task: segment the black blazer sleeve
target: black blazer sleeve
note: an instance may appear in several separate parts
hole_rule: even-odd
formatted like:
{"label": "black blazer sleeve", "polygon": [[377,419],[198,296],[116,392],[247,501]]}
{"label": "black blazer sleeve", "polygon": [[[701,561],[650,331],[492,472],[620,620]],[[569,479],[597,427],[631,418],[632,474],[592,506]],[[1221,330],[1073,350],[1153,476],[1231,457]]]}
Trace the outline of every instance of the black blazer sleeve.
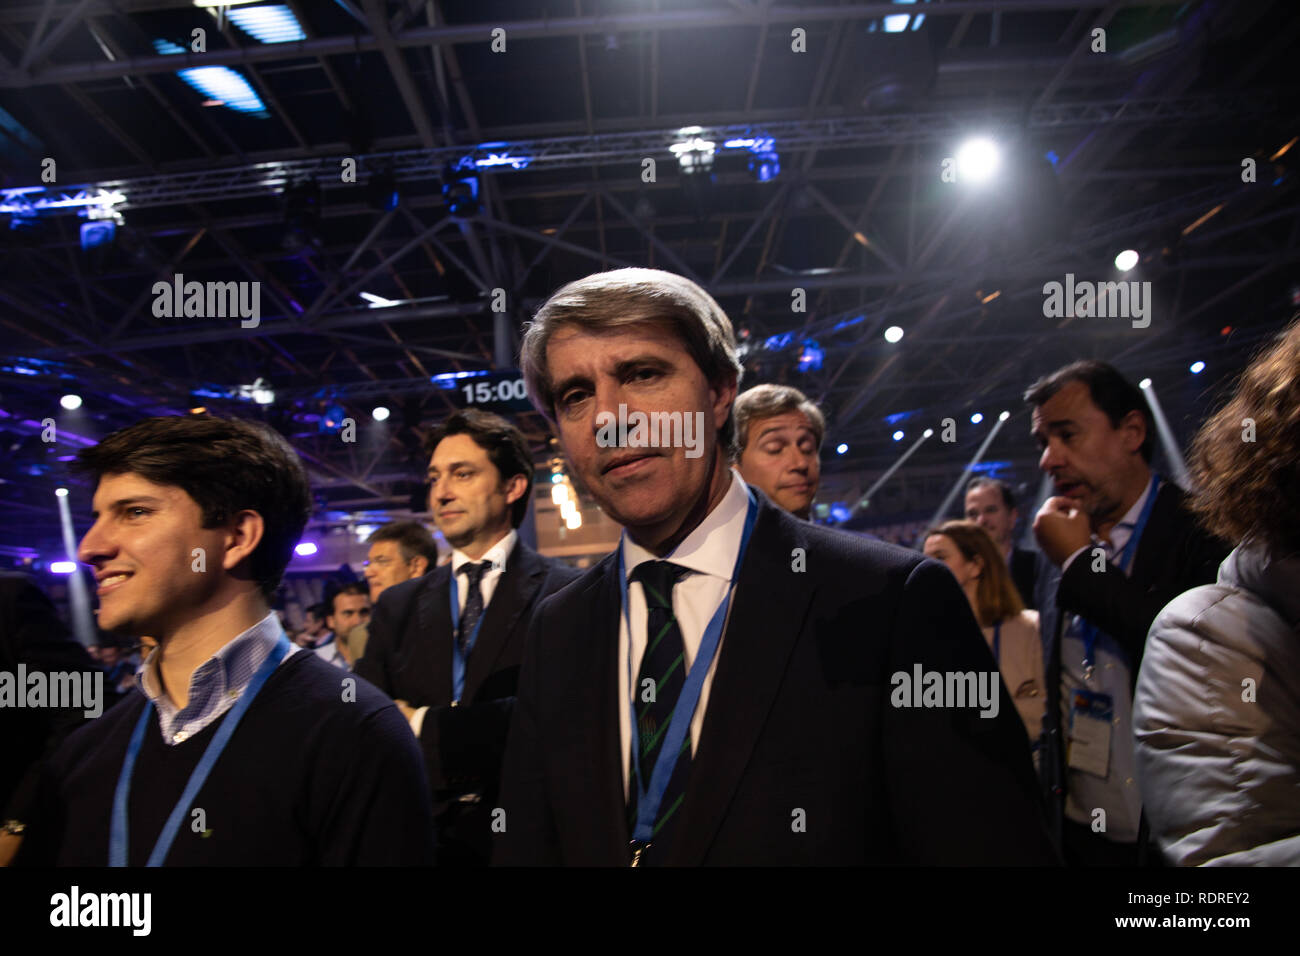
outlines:
{"label": "black blazer sleeve", "polygon": [[1061,610],[1078,614],[1116,639],[1129,656],[1135,680],[1150,627],[1161,610],[1177,596],[1194,587],[1215,582],[1218,567],[1229,550],[1226,545],[1202,531],[1182,505],[1184,497],[1176,487],[1166,485],[1168,492],[1158,526],[1154,514],[1140,545],[1136,560],[1156,569],[1156,573],[1128,576],[1117,566],[1107,560],[1104,571],[1094,571],[1091,550],[1081,553],[1062,575],[1057,600]]}
{"label": "black blazer sleeve", "polygon": [[536,706],[540,676],[539,670],[548,601],[544,601],[534,616],[527,636],[512,721],[509,730],[502,770],[500,805],[508,809],[503,831],[494,833],[492,865],[521,866],[525,865],[556,866],[563,862],[545,784],[542,756],[543,743],[537,724]]}
{"label": "black blazer sleeve", "polygon": [[[1009,693],[999,677],[997,715],[983,718],[978,708],[933,709],[884,705],[883,732],[892,827],[900,861],[912,865],[1059,865],[1059,859],[1051,844],[1025,730]],[[965,596],[946,567],[927,559],[916,566],[907,579],[891,637],[891,672],[911,674],[918,663],[924,672],[998,674],[998,667],[980,632]]]}
{"label": "black blazer sleeve", "polygon": [[386,594],[382,594],[373,607],[364,654],[354,665],[353,673],[365,679],[391,698],[395,698],[394,678],[391,660],[397,636],[405,626],[413,604],[413,591],[399,597],[390,587]]}

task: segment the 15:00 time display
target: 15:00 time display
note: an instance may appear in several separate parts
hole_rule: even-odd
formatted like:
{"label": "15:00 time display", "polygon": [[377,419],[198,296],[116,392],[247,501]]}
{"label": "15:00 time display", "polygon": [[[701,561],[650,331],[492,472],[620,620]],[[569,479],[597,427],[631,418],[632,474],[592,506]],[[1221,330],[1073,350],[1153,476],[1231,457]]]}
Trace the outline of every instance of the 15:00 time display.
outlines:
{"label": "15:00 time display", "polygon": [[482,381],[467,384],[462,387],[467,404],[486,404],[496,402],[504,403],[527,400],[526,382],[521,378],[500,380],[494,383]]}

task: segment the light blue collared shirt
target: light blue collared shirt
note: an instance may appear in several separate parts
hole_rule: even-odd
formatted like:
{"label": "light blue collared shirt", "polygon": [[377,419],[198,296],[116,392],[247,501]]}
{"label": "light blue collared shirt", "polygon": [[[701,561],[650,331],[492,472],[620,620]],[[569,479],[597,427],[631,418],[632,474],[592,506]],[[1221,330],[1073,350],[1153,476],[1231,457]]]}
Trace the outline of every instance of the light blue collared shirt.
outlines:
{"label": "light blue collared shirt", "polygon": [[[163,741],[169,745],[180,744],[202,730],[222,716],[232,707],[284,633],[275,611],[271,611],[259,622],[230,641],[196,669],[191,676],[187,704],[179,711],[163,688],[158,669],[161,658],[157,648],[152,652],[136,675],[136,686],[156,705]],[[291,646],[287,659],[300,648]]]}

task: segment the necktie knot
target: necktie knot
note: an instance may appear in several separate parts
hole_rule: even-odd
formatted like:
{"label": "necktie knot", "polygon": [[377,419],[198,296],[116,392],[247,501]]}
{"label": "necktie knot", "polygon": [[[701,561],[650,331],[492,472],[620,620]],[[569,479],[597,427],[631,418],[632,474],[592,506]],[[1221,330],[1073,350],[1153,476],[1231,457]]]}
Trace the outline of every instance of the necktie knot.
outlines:
{"label": "necktie knot", "polygon": [[469,562],[462,564],[458,570],[458,574],[462,574],[467,575],[470,589],[477,589],[485,573],[491,566],[491,562],[485,561],[479,563]]}
{"label": "necktie knot", "polygon": [[631,579],[641,581],[648,608],[657,608],[672,611],[671,593],[674,586],[689,570],[685,568],[667,561],[647,561],[637,566],[632,573]]}

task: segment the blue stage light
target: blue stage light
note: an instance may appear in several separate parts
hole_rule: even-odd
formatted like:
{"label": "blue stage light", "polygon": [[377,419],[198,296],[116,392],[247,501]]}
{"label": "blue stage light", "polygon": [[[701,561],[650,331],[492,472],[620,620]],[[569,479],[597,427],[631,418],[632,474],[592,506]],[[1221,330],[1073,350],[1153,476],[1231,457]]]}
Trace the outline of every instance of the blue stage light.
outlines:
{"label": "blue stage light", "polygon": [[261,42],[269,44],[305,40],[306,36],[300,24],[287,6],[281,5],[264,5],[251,7],[234,7],[227,10],[226,17],[242,30]]}

